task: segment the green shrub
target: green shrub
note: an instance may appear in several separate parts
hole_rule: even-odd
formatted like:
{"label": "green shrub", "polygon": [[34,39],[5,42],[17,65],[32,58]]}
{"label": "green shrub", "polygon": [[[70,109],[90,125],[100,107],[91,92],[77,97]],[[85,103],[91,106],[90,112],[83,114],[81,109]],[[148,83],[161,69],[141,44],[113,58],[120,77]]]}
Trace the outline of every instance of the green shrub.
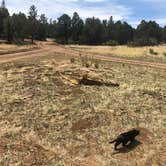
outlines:
{"label": "green shrub", "polygon": [[103,45],[114,46],[116,46],[120,44],[116,41],[114,40],[110,40],[108,41]]}
{"label": "green shrub", "polygon": [[128,46],[131,47],[147,46],[154,46],[159,44],[159,42],[154,38],[136,38],[136,40],[135,38],[133,42],[128,42]]}
{"label": "green shrub", "polygon": [[131,41],[127,43],[127,46],[130,47],[135,47],[135,43],[132,41]]}

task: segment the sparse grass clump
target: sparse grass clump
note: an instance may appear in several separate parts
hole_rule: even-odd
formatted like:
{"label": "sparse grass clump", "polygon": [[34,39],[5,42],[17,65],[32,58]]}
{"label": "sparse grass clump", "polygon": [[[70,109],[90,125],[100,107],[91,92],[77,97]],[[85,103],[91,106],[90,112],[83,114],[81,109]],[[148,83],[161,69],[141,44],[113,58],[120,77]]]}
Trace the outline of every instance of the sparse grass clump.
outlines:
{"label": "sparse grass clump", "polygon": [[98,69],[99,69],[99,62],[97,60],[95,63],[95,68]]}
{"label": "sparse grass clump", "polygon": [[75,58],[73,56],[70,60],[71,63],[75,63]]}
{"label": "sparse grass clump", "polygon": [[91,62],[90,57],[89,59],[86,55],[85,57],[81,57],[81,63],[83,67],[89,68],[91,66]]}
{"label": "sparse grass clump", "polygon": [[166,53],[165,52],[163,53],[164,57],[166,57]]}
{"label": "sparse grass clump", "polygon": [[120,44],[116,41],[114,40],[110,40],[106,42],[105,45],[110,46],[116,46]]}
{"label": "sparse grass clump", "polygon": [[158,52],[154,51],[154,49],[150,48],[149,51],[150,54],[154,55],[158,55]]}
{"label": "sparse grass clump", "polygon": [[85,67],[90,68],[88,67],[93,67],[93,66],[97,69],[99,69],[100,65],[99,64],[99,60],[93,59],[93,57],[90,58],[86,57],[82,57],[80,56],[82,66]]}

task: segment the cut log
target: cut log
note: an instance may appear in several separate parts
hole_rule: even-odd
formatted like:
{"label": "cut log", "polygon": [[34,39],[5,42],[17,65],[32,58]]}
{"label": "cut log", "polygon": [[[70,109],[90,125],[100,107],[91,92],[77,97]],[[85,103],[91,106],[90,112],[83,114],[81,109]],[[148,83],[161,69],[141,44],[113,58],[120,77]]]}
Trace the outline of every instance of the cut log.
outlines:
{"label": "cut log", "polygon": [[117,83],[105,82],[91,79],[87,77],[89,76],[86,75],[85,74],[81,80],[79,80],[79,84],[83,85],[94,86],[106,86],[117,87],[121,86]]}

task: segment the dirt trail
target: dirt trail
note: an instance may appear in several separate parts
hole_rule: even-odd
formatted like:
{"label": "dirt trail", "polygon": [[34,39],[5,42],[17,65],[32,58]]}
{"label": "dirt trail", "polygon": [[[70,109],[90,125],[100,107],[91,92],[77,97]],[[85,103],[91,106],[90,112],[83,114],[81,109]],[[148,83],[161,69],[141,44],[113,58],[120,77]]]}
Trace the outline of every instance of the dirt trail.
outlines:
{"label": "dirt trail", "polygon": [[0,63],[5,63],[14,61],[24,59],[37,57],[42,56],[48,55],[55,52],[62,52],[62,51],[61,47],[55,46],[57,45],[52,45],[52,42],[45,42],[37,44],[39,45],[39,49],[35,50],[25,51],[27,52],[12,53],[8,54],[0,55]]}
{"label": "dirt trail", "polygon": [[[19,60],[24,59],[31,58],[48,55],[52,53],[57,53],[64,54],[72,56],[79,56],[79,52],[76,51],[68,48],[63,47],[65,46],[56,45],[51,42],[44,42],[40,44],[40,48],[36,50],[31,50],[31,51],[15,53],[2,55],[0,57],[0,63],[4,63]],[[133,60],[131,59],[118,57],[99,55],[85,54],[81,53],[81,56],[88,56],[92,57],[96,59],[104,60],[121,63],[134,65],[138,65],[148,67],[152,67],[162,69],[166,69],[166,63],[153,62],[140,60]]]}

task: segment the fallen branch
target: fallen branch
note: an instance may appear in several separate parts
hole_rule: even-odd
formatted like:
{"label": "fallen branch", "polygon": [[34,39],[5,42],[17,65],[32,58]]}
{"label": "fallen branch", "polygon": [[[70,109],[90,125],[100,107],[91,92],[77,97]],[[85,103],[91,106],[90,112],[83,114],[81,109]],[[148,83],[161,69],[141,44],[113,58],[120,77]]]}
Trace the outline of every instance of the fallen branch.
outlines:
{"label": "fallen branch", "polygon": [[118,87],[121,86],[117,83],[113,83],[109,82],[109,83],[101,81],[94,80],[87,77],[89,76],[86,75],[85,74],[81,80],[79,80],[79,84],[83,85],[96,86],[105,86]]}

